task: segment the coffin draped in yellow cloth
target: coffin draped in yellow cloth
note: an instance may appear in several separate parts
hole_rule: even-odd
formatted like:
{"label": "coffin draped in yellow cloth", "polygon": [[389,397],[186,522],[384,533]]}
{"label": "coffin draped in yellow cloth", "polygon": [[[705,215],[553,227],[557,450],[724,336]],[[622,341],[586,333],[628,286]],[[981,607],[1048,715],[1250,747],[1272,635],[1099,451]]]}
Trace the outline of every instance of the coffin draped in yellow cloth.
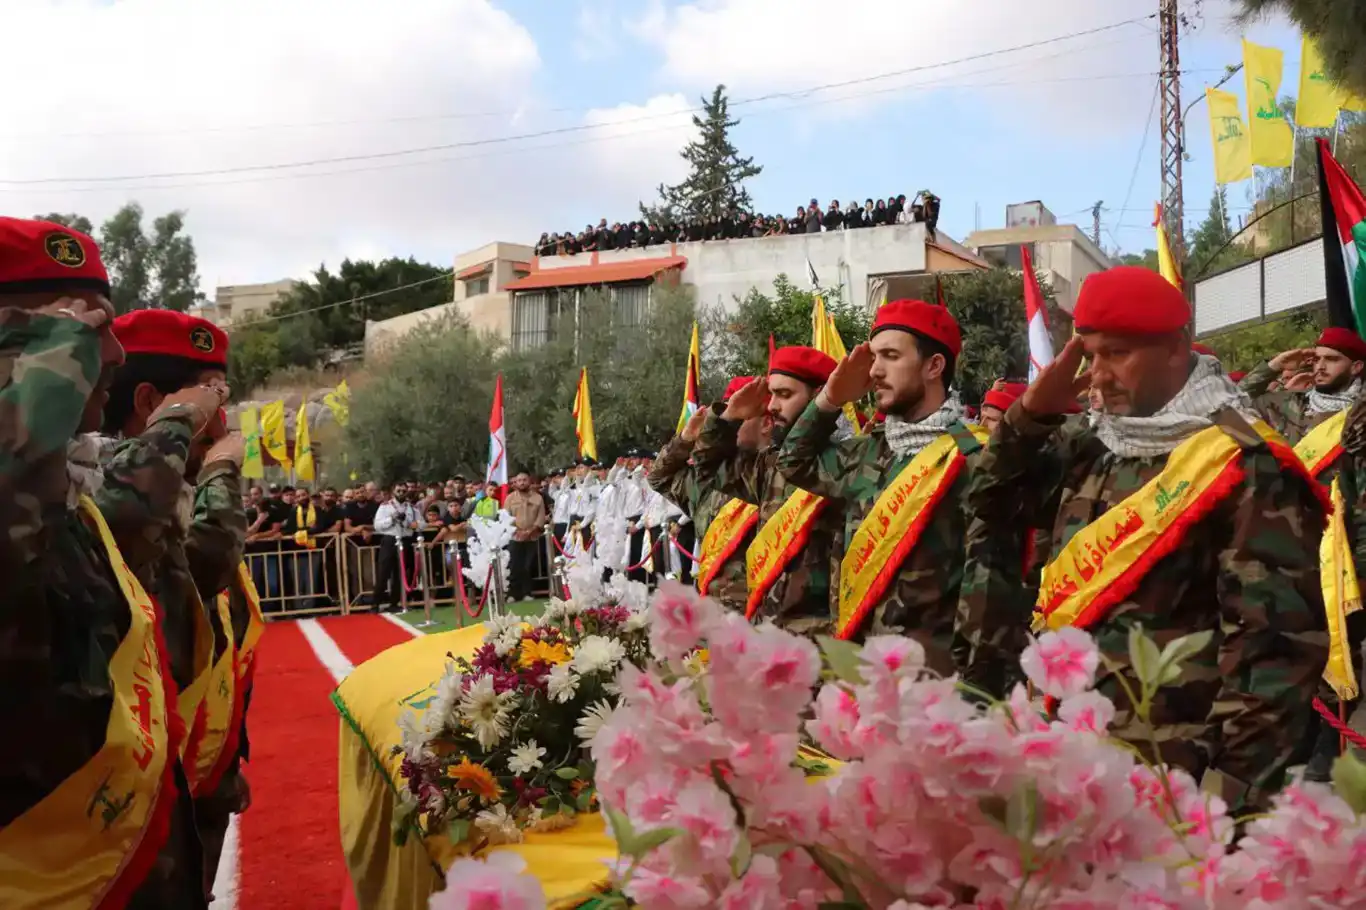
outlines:
{"label": "coffin draped in yellow cloth", "polygon": [[[396,791],[405,785],[398,772],[402,757],[390,754],[401,739],[397,720],[406,709],[421,710],[434,693],[449,655],[469,657],[483,641],[484,625],[422,637],[393,647],[354,669],[332,696],[341,716],[339,751],[339,809],[343,851],[360,910],[423,910],[443,879],[443,871],[463,852],[447,838],[422,838],[414,831],[402,848],[393,842]],[[539,878],[554,910],[576,907],[608,882],[606,862],[616,858],[617,851],[600,815],[580,815],[572,827],[551,834],[528,834],[523,844],[492,848],[524,857],[528,871]]]}

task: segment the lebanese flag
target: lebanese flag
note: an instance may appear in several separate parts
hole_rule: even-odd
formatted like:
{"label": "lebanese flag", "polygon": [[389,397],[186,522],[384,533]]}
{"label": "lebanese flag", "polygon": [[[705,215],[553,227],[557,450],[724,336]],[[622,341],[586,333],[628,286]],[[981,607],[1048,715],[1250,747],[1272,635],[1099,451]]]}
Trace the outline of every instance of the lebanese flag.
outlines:
{"label": "lebanese flag", "polygon": [[1363,263],[1366,259],[1366,203],[1361,190],[1333,157],[1329,143],[1321,138],[1317,140],[1327,307],[1330,326],[1347,328],[1366,336],[1366,274],[1363,270]]}
{"label": "lebanese flag", "polygon": [[490,445],[488,466],[486,474],[486,483],[498,484],[500,505],[505,500],[508,486],[508,477],[505,430],[504,425],[503,387],[501,374],[498,374],[495,389],[491,413],[489,421]]}
{"label": "lebanese flag", "polygon": [[1020,248],[1024,287],[1024,300],[1026,313],[1029,350],[1029,367],[1028,376],[1031,382],[1037,376],[1038,372],[1051,363],[1054,357],[1050,335],[1048,331],[1044,299],[1033,266],[1028,246],[1022,244]]}

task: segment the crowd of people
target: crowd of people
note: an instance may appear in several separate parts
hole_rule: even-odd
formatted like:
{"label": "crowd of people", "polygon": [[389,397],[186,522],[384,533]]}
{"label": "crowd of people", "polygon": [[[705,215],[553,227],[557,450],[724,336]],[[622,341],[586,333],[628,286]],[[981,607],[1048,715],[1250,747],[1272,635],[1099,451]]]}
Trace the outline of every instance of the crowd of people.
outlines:
{"label": "crowd of people", "polygon": [[912,223],[925,223],[932,236],[936,229],[940,206],[940,199],[927,191],[916,195],[908,205],[905,194],[890,196],[885,200],[868,198],[861,204],[854,199],[842,205],[836,198],[823,207],[815,197],[806,205],[798,205],[793,216],[753,214],[741,211],[705,218],[675,220],[643,219],[609,224],[606,218],[577,232],[543,232],[535,246],[537,256],[571,255],[583,252],[646,247],[681,242],[697,242],[765,237],[786,234],[804,234]]}
{"label": "crowd of people", "polygon": [[[1188,771],[1237,812],[1264,807],[1296,764],[1325,781],[1340,738],[1313,705],[1350,715],[1364,633],[1358,577],[1366,568],[1366,343],[1350,328],[1328,328],[1311,348],[1277,353],[1236,382],[1212,353],[1192,343],[1187,299],[1152,270],[1122,266],[1087,277],[1076,298],[1076,335],[1030,383],[998,382],[972,420],[953,389],[964,333],[943,306],[895,300],[877,310],[869,338],[839,363],[811,347],[778,348],[764,377],[735,377],[720,400],[699,410],[659,454],[633,449],[610,468],[582,463],[541,483],[518,473],[505,500],[463,483],[242,491],[243,441],[226,430],[228,336],[189,314],[147,309],[115,317],[107,273],[89,236],[49,222],[0,218],[0,405],[8,428],[0,461],[0,573],[8,589],[0,630],[4,727],[33,733],[0,752],[0,822],[8,863],[29,906],[118,904],[144,908],[206,908],[230,815],[249,808],[247,720],[256,641],[264,624],[257,588],[286,585],[246,568],[250,550],[337,531],[377,541],[375,601],[392,607],[409,540],[422,532],[457,552],[475,516],[513,515],[512,598],[529,597],[530,561],[549,544],[559,558],[647,582],[675,573],[746,617],[808,635],[911,637],[923,648],[928,669],[998,698],[1010,692],[1031,632],[1080,629],[1094,635],[1105,660],[1096,688],[1117,706],[1111,734],[1153,759]],[[1147,722],[1134,716],[1130,631],[1139,626],[1161,646],[1198,632],[1178,676],[1144,695]],[[840,428],[845,407],[875,398],[878,416],[851,435]]]}

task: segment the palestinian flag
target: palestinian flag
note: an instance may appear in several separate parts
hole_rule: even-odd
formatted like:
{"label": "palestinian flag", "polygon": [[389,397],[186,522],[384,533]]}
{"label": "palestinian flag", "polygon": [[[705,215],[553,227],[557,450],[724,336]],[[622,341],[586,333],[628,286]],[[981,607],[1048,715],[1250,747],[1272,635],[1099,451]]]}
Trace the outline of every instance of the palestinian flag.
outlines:
{"label": "palestinian flag", "polygon": [[1327,141],[1321,138],[1317,141],[1325,268],[1326,298],[1330,325],[1350,329],[1366,336],[1366,199],[1357,185],[1334,158]]}

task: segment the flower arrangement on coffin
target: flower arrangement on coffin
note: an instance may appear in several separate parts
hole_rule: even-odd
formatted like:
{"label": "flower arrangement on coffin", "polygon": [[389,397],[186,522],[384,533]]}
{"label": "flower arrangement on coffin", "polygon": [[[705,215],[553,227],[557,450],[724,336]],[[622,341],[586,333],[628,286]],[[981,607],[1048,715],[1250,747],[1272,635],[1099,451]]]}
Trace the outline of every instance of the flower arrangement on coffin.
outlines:
{"label": "flower arrangement on coffin", "polygon": [[456,843],[469,840],[476,847],[521,841],[523,830],[549,831],[568,826],[576,813],[595,807],[594,766],[587,746],[619,700],[613,681],[622,665],[645,666],[648,656],[644,595],[637,591],[590,586],[580,577],[581,600],[554,601],[533,625],[515,617],[491,618],[482,644],[470,659],[450,660],[433,699],[422,714],[411,711],[402,716],[401,773],[407,784],[400,803],[400,840],[415,818],[423,834],[445,833]]}
{"label": "flower arrangement on coffin", "polygon": [[[489,571],[495,556],[501,553],[512,539],[516,530],[515,521],[509,512],[502,509],[494,520],[478,516],[471,517],[470,524],[474,531],[474,539],[468,543],[469,563],[464,569],[464,574],[478,589],[482,589],[489,579]],[[504,554],[500,560],[504,591],[509,583],[509,561]]]}
{"label": "flower arrangement on coffin", "polygon": [[[1056,718],[1049,720],[1021,686],[1004,703],[965,698],[960,685],[927,672],[921,647],[907,638],[873,637],[861,648],[823,639],[820,647],[770,626],[755,626],[678,586],[662,587],[650,607],[650,643],[659,664],[625,664],[617,680],[622,699],[591,741],[596,783],[620,851],[612,893],[594,899],[597,908],[771,910],[956,908],[960,910],[1257,908],[1366,907],[1366,767],[1345,755],[1334,769],[1338,795],[1324,785],[1295,783],[1277,796],[1271,812],[1244,821],[1244,837],[1234,846],[1235,819],[1184,772],[1149,765],[1106,735],[1115,706],[1091,688],[1101,656],[1087,633],[1070,629],[1045,633],[1025,650],[1021,666],[1037,690],[1060,701]],[[484,865],[473,859],[454,864],[432,908],[541,908],[545,898],[515,857]],[[1134,673],[1120,678],[1144,724],[1157,689],[1178,679],[1183,661],[1209,644],[1209,632],[1173,641],[1162,650],[1136,629],[1129,642]],[[803,730],[837,760],[830,776],[809,780],[791,761]],[[684,660],[705,645],[711,658],[702,675],[685,671]]]}

